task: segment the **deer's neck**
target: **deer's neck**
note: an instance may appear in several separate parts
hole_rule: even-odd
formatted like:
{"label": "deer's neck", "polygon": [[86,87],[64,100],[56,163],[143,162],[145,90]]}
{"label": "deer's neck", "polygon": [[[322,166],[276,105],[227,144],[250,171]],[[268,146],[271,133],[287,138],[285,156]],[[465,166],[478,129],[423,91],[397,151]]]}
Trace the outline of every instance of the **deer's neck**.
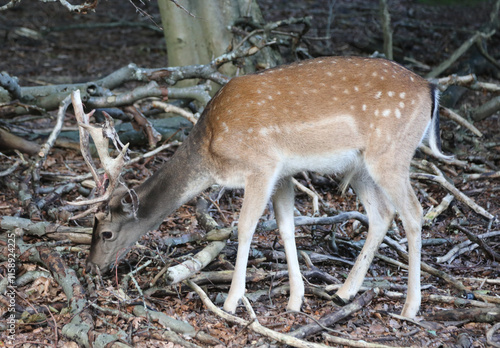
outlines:
{"label": "deer's neck", "polygon": [[146,181],[135,189],[138,200],[138,205],[137,218],[142,227],[146,227],[150,230],[158,227],[166,216],[170,214],[182,205],[213,184],[213,180],[211,176],[206,156],[204,156],[199,145],[196,141],[193,133],[176,152],[174,156],[158,170]]}

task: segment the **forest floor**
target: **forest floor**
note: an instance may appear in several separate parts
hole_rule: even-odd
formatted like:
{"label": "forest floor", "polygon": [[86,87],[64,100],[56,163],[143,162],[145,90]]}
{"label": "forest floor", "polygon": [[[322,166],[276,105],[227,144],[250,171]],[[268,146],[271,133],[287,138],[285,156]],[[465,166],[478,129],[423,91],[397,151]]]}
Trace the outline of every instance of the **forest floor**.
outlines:
{"label": "forest floor", "polygon": [[[137,4],[152,17],[141,17],[131,2],[101,1],[95,13],[83,15],[69,13],[57,3],[41,4],[34,0],[25,0],[17,7],[0,13],[0,70],[18,77],[21,86],[83,82],[100,78],[132,62],[145,68],[167,66],[163,35],[156,24],[161,25],[155,2]],[[431,317],[447,310],[476,308],[477,302],[466,304],[463,300],[474,299],[486,306],[492,301],[498,313],[500,294],[500,262],[491,258],[481,246],[458,254],[448,262],[437,263],[436,259],[445,255],[456,245],[469,240],[457,224],[476,235],[500,231],[498,222],[492,223],[455,199],[448,209],[422,230],[423,240],[436,242],[424,245],[421,258],[424,262],[462,281],[467,291],[460,291],[442,279],[426,273],[422,274],[423,298],[419,318],[433,324],[426,327],[390,315],[401,311],[404,301],[384,291],[364,307],[331,327],[333,336],[394,346],[439,347],[487,347],[486,333],[495,324],[476,315],[465,318]],[[487,24],[494,4],[490,1],[471,2],[467,5],[431,5],[416,1],[389,1],[394,31],[395,60],[423,75],[443,61],[464,42]],[[149,307],[185,322],[217,339],[219,347],[284,346],[245,327],[229,324],[207,309],[192,290],[184,286],[170,286],[152,291],[150,281],[165,264],[152,257],[153,263],[135,276],[137,286],[132,283],[117,287],[115,277],[106,277],[94,294],[88,294],[94,304],[126,313],[145,300]],[[310,55],[370,55],[376,50],[381,51],[382,37],[377,1],[335,1],[329,40],[317,39],[327,35],[328,1],[314,0],[259,0],[266,20],[313,15],[313,26],[305,38]],[[466,176],[478,170],[497,171],[500,166],[500,118],[498,113],[474,124],[484,135],[480,139],[452,121],[442,118],[443,149],[468,163],[463,168],[434,161],[455,186],[494,216],[500,215],[500,182],[498,178],[473,180]],[[16,335],[16,347],[54,346],[63,347],[77,346],[60,331],[72,318],[62,310],[67,300],[61,288],[52,277],[46,276],[17,288],[18,305],[27,309],[46,305],[57,309],[40,321],[19,320]],[[337,257],[343,261],[318,261],[314,264],[328,279],[307,278],[308,289],[324,289],[328,282],[342,283],[356,256],[356,250],[346,240],[360,241],[366,237],[366,229],[353,220],[339,226],[304,226],[296,229],[299,250]],[[159,230],[149,234],[141,240],[142,248],[133,248],[116,279],[121,282],[130,269],[160,251],[170,263],[202,249],[207,242],[190,242],[170,249],[164,238],[203,233],[195,216],[195,201],[166,218]],[[337,305],[309,290],[301,313],[286,312],[287,293],[264,296],[252,304],[260,324],[284,334],[338,309]],[[282,275],[285,265],[275,252],[282,249],[278,235],[259,229],[254,236],[251,255],[252,269],[263,272],[262,280],[247,282],[247,293],[272,289],[287,283],[287,277]],[[162,324],[137,317],[133,319],[92,308],[96,332],[126,331],[130,342],[139,347],[178,347],[153,334]],[[309,182],[299,175],[299,181],[315,190],[329,207],[322,206],[321,214],[353,210],[365,212],[351,192],[341,196],[335,180],[328,176]],[[375,258],[366,278],[384,290],[405,293],[406,271]],[[81,174],[87,171],[79,151],[55,146],[44,163],[44,172]],[[500,84],[500,71],[485,66],[473,47],[442,75],[474,71],[480,81]],[[211,194],[218,206],[209,211],[220,226],[230,226],[237,218],[242,199],[242,190]],[[29,218],[16,193],[0,178],[0,215]],[[413,185],[426,212],[442,200],[447,191],[438,184],[414,180]],[[167,150],[153,159],[141,162],[127,169],[125,177],[129,182],[141,182],[173,154]],[[452,107],[464,116],[497,95],[491,92],[466,90]],[[62,253],[64,261],[81,276],[88,253],[88,245],[79,245],[72,251]],[[235,259],[236,241],[229,241],[218,259],[203,271],[229,270]],[[208,296],[221,307],[220,296],[228,292],[229,282],[204,284]],[[55,119],[22,122],[18,125],[41,133],[38,140],[42,144],[46,136],[40,130],[52,128]],[[302,216],[313,214],[310,197],[297,190],[296,207]],[[490,56],[500,57],[500,34],[496,33],[486,43]],[[18,275],[42,269],[38,264],[18,263]],[[73,190],[51,204],[56,208],[77,197],[79,192]],[[500,252],[500,234],[483,240],[496,252]],[[405,236],[400,223],[397,219],[390,236],[397,239]],[[383,247],[379,253],[404,263],[391,248]],[[42,177],[42,188],[65,184]],[[333,250],[328,239],[333,231],[336,235],[338,250]],[[47,238],[25,237],[25,243],[48,242]],[[329,344],[323,335],[315,335],[307,340]],[[248,313],[240,306],[236,315],[248,319]],[[205,347],[208,343],[192,337],[191,343]],[[75,120],[66,117],[66,127],[76,127]],[[262,220],[273,218],[272,210],[268,208]],[[1,278],[6,277],[6,264],[0,265]],[[4,342],[6,331],[0,331],[0,348]],[[39,219],[62,223],[42,214]],[[128,301],[116,297],[125,290]],[[18,178],[23,174],[15,171],[10,178]],[[146,294],[142,297],[137,291],[138,286]],[[0,313],[6,317],[6,308],[0,308]],[[114,27],[104,25],[118,22],[122,23]],[[500,342],[498,331],[493,339]],[[450,296],[438,298],[431,295]]]}

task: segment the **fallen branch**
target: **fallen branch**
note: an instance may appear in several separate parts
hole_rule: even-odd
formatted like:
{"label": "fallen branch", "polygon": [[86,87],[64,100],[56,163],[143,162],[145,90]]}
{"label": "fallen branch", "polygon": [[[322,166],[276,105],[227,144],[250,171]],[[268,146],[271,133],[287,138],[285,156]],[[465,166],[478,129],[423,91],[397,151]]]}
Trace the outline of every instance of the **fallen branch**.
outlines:
{"label": "fallen branch", "polygon": [[[368,226],[368,218],[364,214],[354,211],[341,213],[335,216],[327,217],[318,217],[318,218],[302,216],[294,218],[295,226],[312,225],[331,225],[335,224],[342,223],[348,220],[355,219],[361,222],[363,225]],[[275,220],[269,220],[260,224],[258,227],[266,231],[272,230],[277,228],[277,224]]]}
{"label": "fallen branch", "polygon": [[364,307],[370,303],[380,292],[379,288],[375,288],[365,292],[350,303],[344,306],[338,310],[323,317],[313,323],[303,326],[289,334],[294,337],[301,338],[310,336],[322,331],[325,327],[329,327]]}
{"label": "fallen branch", "polygon": [[65,98],[64,98],[59,107],[57,115],[56,123],[50,135],[45,144],[41,146],[38,154],[39,158],[38,160],[37,167],[40,168],[45,160],[50,150],[53,146],[57,138],[61,131],[63,125],[66,112],[67,108],[71,103],[71,96],[69,95]]}
{"label": "fallen branch", "polygon": [[[436,258],[436,263],[444,263],[446,262],[451,263],[455,257],[462,253],[471,251],[478,247],[478,245],[474,243],[470,240],[469,240],[454,246],[446,255]],[[500,235],[500,231],[492,231],[476,236],[477,238],[484,239],[494,237]]]}
{"label": "fallen branch", "polygon": [[[462,282],[450,275],[429,265],[425,262],[421,262],[421,270],[435,276],[440,278],[453,286],[460,291],[465,291],[466,289]],[[402,250],[400,245],[392,239],[386,236],[384,238],[384,242],[396,251],[398,255],[408,262],[408,253]],[[377,253],[375,256],[381,258]],[[404,268],[407,268],[406,264]]]}
{"label": "fallen branch", "polygon": [[490,247],[485,243],[485,241],[467,229],[455,222],[452,222],[450,226],[456,228],[465,234],[470,241],[477,244],[493,261],[500,261],[500,254],[496,252]]}
{"label": "fallen branch", "polygon": [[326,341],[339,345],[346,345],[351,347],[366,348],[402,348],[404,347],[392,346],[388,346],[376,343],[372,343],[361,340],[357,341],[355,341],[334,336],[331,335],[323,332],[322,336]]}
{"label": "fallen branch", "polygon": [[[185,283],[197,293],[203,303],[210,311],[227,321],[245,327],[247,327],[258,333],[271,338],[282,343],[295,347],[314,348],[324,348],[328,346],[322,344],[318,344],[304,341],[294,337],[265,328],[256,321],[248,321],[228,313],[215,306],[202,289],[198,285],[188,279]],[[245,299],[245,304],[248,309],[248,300]]]}
{"label": "fallen branch", "polygon": [[493,337],[496,331],[500,330],[500,322],[493,325],[493,327],[489,330],[487,331],[486,336],[488,344],[492,345],[493,347],[500,348],[500,340],[494,340],[494,338]]}
{"label": "fallen branch", "polygon": [[[115,334],[99,333],[94,331],[94,324],[92,316],[87,306],[87,302],[84,289],[80,283],[76,272],[71,268],[66,265],[61,255],[50,248],[40,245],[36,246],[24,243],[22,239],[22,232],[18,231],[16,234],[16,255],[19,255],[19,261],[24,262],[34,262],[43,265],[51,274],[53,278],[61,287],[67,297],[72,317],[71,321],[62,327],[62,332],[65,337],[76,342],[83,347],[103,347],[113,342],[119,341],[127,336],[124,332],[119,332]],[[3,248],[6,249],[0,253],[0,258],[8,257],[3,253],[8,253],[7,248]]]}
{"label": "fallen branch", "polygon": [[463,76],[459,76],[454,74],[449,76],[440,78],[433,81],[442,89],[444,89],[451,85],[463,86],[473,90],[493,92],[500,92],[500,85],[492,83],[482,82],[477,81],[477,78],[475,74],[471,74]]}
{"label": "fallen branch", "polygon": [[[461,308],[465,306],[472,306],[480,308],[499,308],[494,304],[493,304],[475,300],[470,300],[463,298],[456,297],[452,296],[428,294],[422,294],[422,302],[434,302],[447,304],[455,306]],[[393,299],[405,299],[406,295],[407,294],[399,292],[384,290],[383,295]]]}
{"label": "fallen branch", "polygon": [[463,176],[465,180],[475,180],[492,179],[496,179],[500,178],[500,171],[495,171],[497,172],[490,172],[471,174],[464,174]]}
{"label": "fallen branch", "polygon": [[500,322],[500,307],[493,308],[489,307],[490,308],[470,308],[464,309],[462,308],[450,310],[442,310],[425,316],[425,320],[436,321],[457,321],[478,322],[493,323]]}
{"label": "fallen branch", "polygon": [[492,115],[496,113],[500,108],[500,96],[497,96],[473,110],[471,116],[474,121],[480,121],[487,118]]}
{"label": "fallen branch", "polygon": [[433,181],[439,184],[455,196],[455,198],[468,206],[477,213],[483,216],[489,220],[491,220],[495,217],[468,197],[455,187],[452,183],[448,182],[440,170],[433,164],[424,160],[423,159],[422,163],[430,167],[437,174],[435,175],[424,173],[411,173],[410,176],[413,179],[424,180],[428,180]]}
{"label": "fallen branch", "polygon": [[457,60],[473,45],[479,40],[484,38],[488,38],[495,34],[495,30],[488,33],[477,32],[470,38],[466,41],[454,52],[450,56],[450,57],[443,62],[438,66],[431,71],[427,76],[427,78],[434,78],[438,76],[447,69]]}
{"label": "fallen branch", "polygon": [[153,101],[151,105],[152,105],[152,107],[161,109],[165,112],[170,113],[174,113],[178,114],[182,116],[194,124],[198,121],[194,114],[181,108],[174,105],[157,101]]}
{"label": "fallen branch", "polygon": [[317,216],[318,214],[319,216],[319,198],[317,194],[305,186],[303,185],[294,178],[292,178],[292,182],[297,186],[297,188],[311,197],[313,201],[312,203],[313,205],[313,215]]}
{"label": "fallen branch", "polygon": [[133,307],[133,312],[135,316],[149,318],[155,322],[157,322],[164,327],[170,329],[175,332],[187,335],[193,337],[196,332],[193,326],[184,321],[178,320],[168,316],[164,313],[156,311],[138,305]]}
{"label": "fallen branch", "polygon": [[468,129],[473,133],[479,137],[482,137],[483,135],[478,129],[464,118],[456,113],[450,109],[442,106],[440,106],[440,115],[441,115],[447,118]]}
{"label": "fallen branch", "polygon": [[125,112],[127,112],[133,116],[133,120],[132,125],[133,123],[134,128],[142,130],[148,140],[148,144],[150,149],[154,149],[157,143],[162,139],[162,135],[155,129],[150,121],[134,106],[126,106],[124,109]]}
{"label": "fallen branch", "polygon": [[451,202],[453,201],[454,197],[452,194],[447,194],[442,200],[440,204],[439,205],[435,207],[431,207],[425,215],[423,219],[423,225],[426,226],[430,226],[435,219],[448,208]]}
{"label": "fallen branch", "polygon": [[24,232],[24,234],[34,236],[46,236],[52,239],[59,240],[68,239],[77,244],[90,244],[92,232],[92,228],[74,227],[70,227],[48,222],[34,222],[29,219],[7,216],[2,216],[0,219],[0,229],[9,230],[13,230],[20,227]]}
{"label": "fallen branch", "polygon": [[227,245],[225,241],[215,241],[208,244],[206,247],[193,257],[177,265],[170,267],[166,272],[164,277],[168,285],[170,285],[178,283],[188,278],[197,273],[208,265],[222,250]]}

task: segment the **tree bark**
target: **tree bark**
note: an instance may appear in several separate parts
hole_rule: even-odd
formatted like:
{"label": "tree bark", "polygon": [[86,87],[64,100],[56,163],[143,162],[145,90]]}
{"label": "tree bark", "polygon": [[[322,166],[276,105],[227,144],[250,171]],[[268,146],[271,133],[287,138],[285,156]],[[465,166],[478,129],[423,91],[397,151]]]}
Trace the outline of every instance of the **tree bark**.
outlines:
{"label": "tree bark", "polygon": [[[263,23],[263,19],[260,9],[254,0],[221,0],[205,1],[191,0],[177,1],[183,8],[169,0],[158,0],[167,48],[168,66],[180,66],[200,64],[206,64],[216,57],[230,50],[236,44],[231,28],[237,19],[243,17],[250,17],[252,22]],[[221,73],[231,76],[236,76],[237,70],[233,64],[225,64],[221,69]],[[246,63],[243,67],[243,73],[253,72],[255,64]],[[271,61],[263,63],[266,67],[271,67],[277,64],[277,56],[272,56]],[[269,56],[270,47],[264,49],[267,53],[259,54],[258,60],[262,60],[265,55]],[[196,80],[181,82],[193,84]],[[215,93],[218,87],[212,91]]]}

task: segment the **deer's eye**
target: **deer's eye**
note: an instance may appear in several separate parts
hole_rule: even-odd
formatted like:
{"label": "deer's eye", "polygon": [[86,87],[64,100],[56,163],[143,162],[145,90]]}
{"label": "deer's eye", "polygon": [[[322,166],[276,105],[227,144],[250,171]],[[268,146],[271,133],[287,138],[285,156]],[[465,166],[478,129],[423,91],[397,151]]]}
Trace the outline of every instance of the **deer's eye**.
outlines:
{"label": "deer's eye", "polygon": [[113,233],[110,231],[105,231],[101,233],[101,236],[103,240],[108,240],[112,238],[113,237]]}

